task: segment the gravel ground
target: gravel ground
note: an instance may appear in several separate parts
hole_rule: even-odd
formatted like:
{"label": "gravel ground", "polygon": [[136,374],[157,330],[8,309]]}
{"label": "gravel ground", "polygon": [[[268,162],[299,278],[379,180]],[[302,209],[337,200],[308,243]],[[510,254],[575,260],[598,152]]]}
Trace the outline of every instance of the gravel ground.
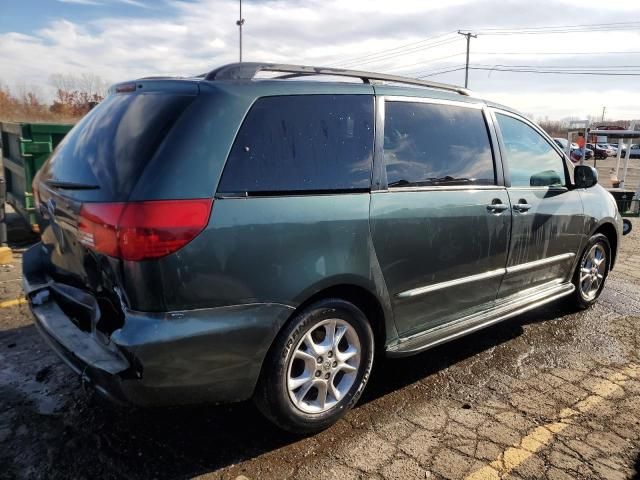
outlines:
{"label": "gravel ground", "polygon": [[[576,314],[555,303],[454,342],[413,357],[397,360],[376,359],[372,379],[359,405],[335,426],[316,436],[298,437],[280,432],[263,419],[250,403],[229,406],[147,410],[119,409],[82,390],[79,381],[39,338],[25,304],[0,308],[0,478],[41,479],[126,478],[131,479],[220,478],[373,479],[416,478],[441,479],[543,478],[556,479],[633,478],[640,449],[640,362],[638,356],[640,309],[640,222],[636,221],[634,232],[623,240],[618,266],[610,276],[599,303],[590,310]],[[18,248],[13,266],[0,267],[0,302],[20,297],[20,252]],[[17,247],[30,241],[15,224],[11,234]]]}

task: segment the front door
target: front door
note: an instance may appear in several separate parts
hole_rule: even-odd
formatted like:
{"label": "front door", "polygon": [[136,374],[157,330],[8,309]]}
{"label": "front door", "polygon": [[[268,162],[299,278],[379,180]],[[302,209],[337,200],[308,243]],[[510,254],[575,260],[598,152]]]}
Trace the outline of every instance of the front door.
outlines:
{"label": "front door", "polygon": [[570,280],[574,263],[584,237],[584,221],[582,205],[578,191],[569,189],[568,172],[564,158],[547,138],[525,119],[506,112],[495,112],[496,118],[502,141],[501,145],[507,180],[511,184],[507,189],[512,206],[512,235],[507,266],[507,273],[499,293],[500,298],[521,294],[528,289]]}
{"label": "front door", "polygon": [[385,102],[384,129],[384,150],[383,187],[371,195],[371,227],[375,250],[388,288],[399,333],[404,336],[420,332],[464,315],[493,305],[506,265],[511,215],[507,191],[500,181],[503,173],[496,171],[487,120],[481,106],[456,102],[426,102],[422,99],[393,97]]}

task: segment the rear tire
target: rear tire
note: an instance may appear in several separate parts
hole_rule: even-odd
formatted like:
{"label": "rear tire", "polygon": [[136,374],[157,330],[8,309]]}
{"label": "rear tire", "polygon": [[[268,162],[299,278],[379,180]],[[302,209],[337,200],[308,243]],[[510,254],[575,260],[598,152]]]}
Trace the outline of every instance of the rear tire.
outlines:
{"label": "rear tire", "polygon": [[361,310],[351,303],[340,299],[325,299],[311,305],[296,315],[279,334],[267,355],[253,399],[261,412],[279,427],[290,432],[305,434],[320,431],[332,425],[356,404],[367,383],[372,368],[374,353],[374,337],[370,324]]}
{"label": "rear tire", "polygon": [[580,258],[573,276],[572,282],[576,288],[572,295],[568,298],[568,302],[571,307],[576,310],[583,310],[588,308],[596,302],[602,291],[609,271],[611,259],[611,249],[610,244],[606,236],[602,234],[595,234],[589,240]]}

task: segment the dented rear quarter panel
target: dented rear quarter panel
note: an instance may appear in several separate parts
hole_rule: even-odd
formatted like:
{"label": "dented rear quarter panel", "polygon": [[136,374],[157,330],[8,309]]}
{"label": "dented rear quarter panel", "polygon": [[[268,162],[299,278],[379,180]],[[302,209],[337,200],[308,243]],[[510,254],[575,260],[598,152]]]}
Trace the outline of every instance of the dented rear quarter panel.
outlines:
{"label": "dented rear quarter panel", "polygon": [[218,307],[237,304],[271,302],[297,307],[315,294],[325,289],[341,285],[354,285],[364,289],[380,299],[387,319],[387,334],[393,337],[395,333],[386,289],[371,242],[369,223],[370,193],[240,198],[219,199],[215,201],[209,225],[197,238],[179,252],[158,262],[166,298],[169,309]]}

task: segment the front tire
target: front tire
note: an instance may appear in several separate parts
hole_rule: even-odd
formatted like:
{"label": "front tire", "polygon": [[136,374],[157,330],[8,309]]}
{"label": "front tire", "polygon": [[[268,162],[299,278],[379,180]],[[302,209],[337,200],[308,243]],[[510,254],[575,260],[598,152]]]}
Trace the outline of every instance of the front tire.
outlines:
{"label": "front tire", "polygon": [[571,306],[578,310],[583,310],[590,307],[596,302],[602,291],[610,268],[611,256],[611,249],[610,244],[606,236],[602,234],[595,234],[589,240],[578,263],[572,280],[576,288],[573,294],[569,299]]}
{"label": "front tire", "polygon": [[333,424],[355,405],[366,385],[372,368],[374,352],[374,338],[370,324],[361,310],[351,303],[340,299],[325,299],[310,305],[294,317],[277,337],[265,361],[254,397],[255,403],[263,414],[281,428],[296,433],[310,433],[322,430]]}

